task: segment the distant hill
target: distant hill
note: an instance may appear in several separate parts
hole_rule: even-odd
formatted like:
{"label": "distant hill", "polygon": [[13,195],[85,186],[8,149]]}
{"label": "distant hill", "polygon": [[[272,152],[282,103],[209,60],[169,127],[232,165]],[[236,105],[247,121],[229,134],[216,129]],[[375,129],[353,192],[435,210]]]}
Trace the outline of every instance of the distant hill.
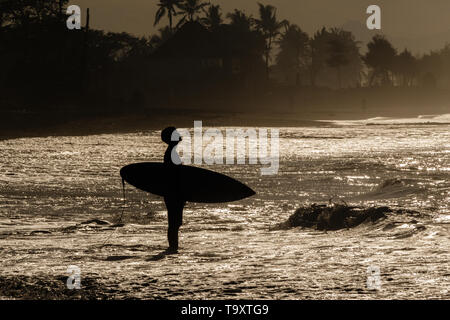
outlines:
{"label": "distant hill", "polygon": [[367,44],[375,34],[384,34],[400,52],[407,47],[410,50],[415,54],[423,54],[433,50],[438,50],[443,48],[446,44],[450,44],[450,30],[431,35],[415,35],[411,37],[405,37],[387,34],[378,30],[369,30],[364,23],[354,20],[350,20],[341,26],[344,30],[352,32],[357,40],[361,42],[361,52],[365,53],[367,49]]}
{"label": "distant hill", "polygon": [[443,48],[446,44],[450,44],[450,30],[438,33],[430,35],[416,35],[413,37],[393,37],[392,40],[396,47],[400,50],[407,48],[411,49],[413,53],[419,54],[423,54],[428,52],[432,50],[438,50]]}

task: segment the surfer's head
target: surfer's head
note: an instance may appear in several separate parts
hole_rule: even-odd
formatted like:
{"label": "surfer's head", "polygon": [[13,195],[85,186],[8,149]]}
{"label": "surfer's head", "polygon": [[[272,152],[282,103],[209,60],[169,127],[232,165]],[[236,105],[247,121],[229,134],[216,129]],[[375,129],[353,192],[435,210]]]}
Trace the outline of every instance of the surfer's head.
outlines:
{"label": "surfer's head", "polygon": [[178,130],[174,127],[168,127],[164,129],[163,129],[161,133],[161,140],[167,144],[177,144],[182,141],[181,137],[177,131]]}

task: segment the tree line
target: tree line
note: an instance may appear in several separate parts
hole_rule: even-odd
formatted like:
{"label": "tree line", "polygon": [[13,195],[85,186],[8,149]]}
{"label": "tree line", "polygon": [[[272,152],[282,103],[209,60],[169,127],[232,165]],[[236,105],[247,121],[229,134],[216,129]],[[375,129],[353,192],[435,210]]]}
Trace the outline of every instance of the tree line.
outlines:
{"label": "tree line", "polygon": [[[370,86],[450,86],[450,46],[417,57],[406,49],[399,51],[383,35],[376,35],[368,44],[364,54],[360,44],[351,32],[338,28],[323,28],[311,35],[303,31],[300,26],[279,18],[275,6],[257,3],[257,15],[253,16],[239,9],[224,14],[220,6],[197,0],[159,0],[153,24],[160,27],[156,34],[144,37],[136,37],[126,33],[116,33],[93,30],[86,26],[80,31],[68,31],[65,25],[67,0],[1,0],[0,5],[0,66],[3,71],[0,76],[0,84],[10,89],[27,87],[41,93],[59,88],[64,93],[64,86],[88,86],[94,89],[106,88],[105,82],[119,81],[124,78],[130,79],[120,85],[127,86],[140,86],[147,81],[157,81],[145,67],[153,52],[169,39],[187,22],[198,22],[210,31],[224,24],[232,25],[239,30],[259,33],[265,42],[262,58],[265,64],[267,79],[276,79],[293,85],[330,86],[336,88]],[[165,17],[169,24],[161,26]]]}
{"label": "tree line", "polygon": [[367,46],[366,54],[361,54],[361,43],[357,41],[352,33],[338,28],[322,29],[310,36],[297,25],[278,18],[275,6],[258,3],[258,14],[256,18],[238,9],[225,15],[226,22],[220,6],[207,3],[200,0],[159,0],[154,23],[156,27],[164,16],[168,16],[169,26],[159,29],[159,34],[152,37],[154,44],[159,44],[171,36],[185,21],[198,21],[208,28],[213,29],[224,23],[237,26],[244,30],[250,30],[260,32],[266,42],[264,57],[268,76],[272,70],[277,70],[299,85],[302,80],[312,86],[317,85],[318,79],[332,71],[336,74],[335,78],[337,82],[336,87],[342,87],[344,83],[348,86],[414,86],[418,85],[433,86],[438,82],[449,84],[450,72],[450,44],[446,45],[442,50],[434,51],[419,57],[413,55],[407,48],[400,52],[383,35],[375,35]]}

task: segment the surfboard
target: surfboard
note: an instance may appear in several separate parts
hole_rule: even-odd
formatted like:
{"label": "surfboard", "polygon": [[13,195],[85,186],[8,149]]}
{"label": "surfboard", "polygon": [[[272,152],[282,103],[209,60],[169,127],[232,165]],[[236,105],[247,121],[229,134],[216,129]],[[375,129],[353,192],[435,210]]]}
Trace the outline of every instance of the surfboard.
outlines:
{"label": "surfboard", "polygon": [[175,166],[167,166],[162,163],[148,162],[127,165],[120,170],[121,177],[129,184],[143,191],[151,193],[160,196],[165,196],[170,194],[177,189],[177,194],[183,199],[188,202],[207,203],[219,203],[236,201],[255,195],[254,191],[244,184],[228,176],[216,172],[201,168],[190,166],[181,165]]}

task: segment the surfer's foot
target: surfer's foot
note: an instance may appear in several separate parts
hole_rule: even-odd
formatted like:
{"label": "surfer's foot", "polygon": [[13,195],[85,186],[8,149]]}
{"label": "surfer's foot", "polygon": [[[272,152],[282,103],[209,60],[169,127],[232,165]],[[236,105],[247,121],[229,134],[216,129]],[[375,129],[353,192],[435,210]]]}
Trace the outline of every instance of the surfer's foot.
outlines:
{"label": "surfer's foot", "polygon": [[174,248],[170,247],[166,249],[166,253],[169,254],[177,254],[178,252],[178,248]]}

